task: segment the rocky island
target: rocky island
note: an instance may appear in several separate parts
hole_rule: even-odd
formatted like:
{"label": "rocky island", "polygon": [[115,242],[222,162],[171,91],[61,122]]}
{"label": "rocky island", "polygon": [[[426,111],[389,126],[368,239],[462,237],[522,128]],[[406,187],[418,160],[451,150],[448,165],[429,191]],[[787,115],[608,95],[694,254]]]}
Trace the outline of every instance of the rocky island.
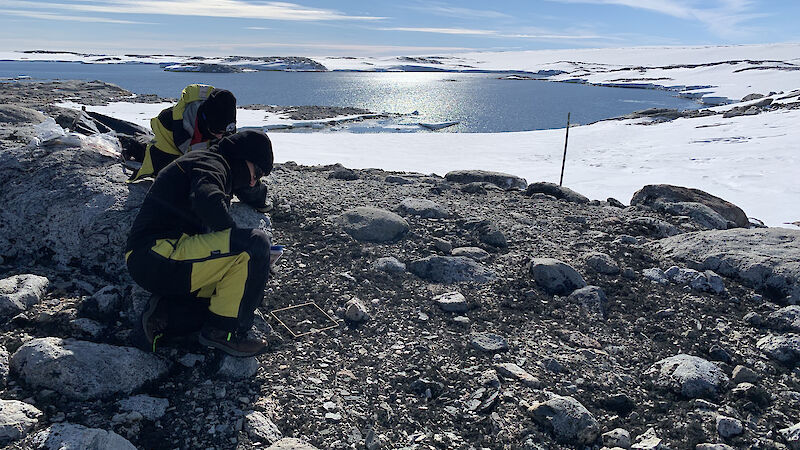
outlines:
{"label": "rocky island", "polygon": [[[10,448],[261,448],[286,449],[479,448],[798,449],[800,441],[800,230],[759,227],[737,206],[703,191],[670,185],[646,185],[630,199],[591,199],[561,186],[483,170],[455,171],[441,175],[281,163],[267,179],[274,208],[267,216],[233,204],[237,221],[267,228],[286,251],[268,285],[256,328],[283,334],[283,348],[248,360],[221,356],[189,339],[172,342],[154,354],[130,347],[132,326],[149,294],[134,284],[126,272],[122,252],[128,229],[150,183],[126,184],[126,167],[115,155],[121,144],[68,134],[40,139],[38,125],[49,116],[69,114],[50,105],[64,93],[43,89],[0,105],[0,442]],[[312,302],[337,322],[333,328],[297,337],[275,319],[274,310]],[[293,325],[321,328],[311,314]]]}

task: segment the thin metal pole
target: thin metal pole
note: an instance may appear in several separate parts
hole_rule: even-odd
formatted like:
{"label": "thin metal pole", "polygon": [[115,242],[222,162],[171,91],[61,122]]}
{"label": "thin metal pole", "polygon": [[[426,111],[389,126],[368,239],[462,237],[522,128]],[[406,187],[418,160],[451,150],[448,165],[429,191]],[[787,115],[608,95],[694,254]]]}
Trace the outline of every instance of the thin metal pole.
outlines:
{"label": "thin metal pole", "polygon": [[564,150],[562,162],[561,174],[559,184],[560,187],[563,183],[563,178],[566,158],[568,141],[570,121],[570,113],[568,112],[566,131]]}

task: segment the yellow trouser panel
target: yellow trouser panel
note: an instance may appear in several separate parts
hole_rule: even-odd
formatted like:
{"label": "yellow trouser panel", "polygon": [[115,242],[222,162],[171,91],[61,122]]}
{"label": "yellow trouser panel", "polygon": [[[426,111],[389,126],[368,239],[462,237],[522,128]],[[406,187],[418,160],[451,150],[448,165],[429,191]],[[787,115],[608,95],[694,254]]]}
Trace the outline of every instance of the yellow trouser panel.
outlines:
{"label": "yellow trouser panel", "polygon": [[218,316],[238,318],[239,307],[244,293],[248,272],[248,263],[251,257],[246,252],[230,254],[230,229],[218,232],[191,236],[184,234],[178,239],[159,239],[152,248],[154,252],[166,258],[179,261],[192,262],[191,279],[191,292],[198,291],[199,297],[210,297],[210,311]]}

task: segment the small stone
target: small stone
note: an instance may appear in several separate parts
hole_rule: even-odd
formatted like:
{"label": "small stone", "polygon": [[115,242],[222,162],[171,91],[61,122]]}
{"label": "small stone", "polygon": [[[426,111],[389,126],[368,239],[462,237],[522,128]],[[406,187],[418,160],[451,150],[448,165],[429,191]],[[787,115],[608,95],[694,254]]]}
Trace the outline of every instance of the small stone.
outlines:
{"label": "small stone", "polygon": [[158,420],[164,416],[169,405],[168,399],[151,397],[147,395],[141,394],[121,400],[118,402],[122,411],[139,413],[142,417],[152,421]]}
{"label": "small stone", "polygon": [[590,312],[601,316],[605,316],[606,308],[608,302],[607,298],[602,288],[595,286],[586,286],[575,290],[567,297],[567,301],[574,304],[578,304]]}
{"label": "small stone", "polygon": [[792,450],[796,450],[800,449],[800,421],[793,426],[778,430],[778,433],[782,438],[789,446]]}
{"label": "small stone", "polygon": [[624,268],[622,271],[622,277],[627,279],[631,279],[631,280],[636,278],[636,274],[634,270],[633,269],[628,267],[629,268]]}
{"label": "small stone", "polygon": [[9,373],[9,355],[6,349],[0,344],[0,388],[6,385],[8,379]]}
{"label": "small stone", "polygon": [[373,269],[378,271],[382,271],[390,273],[401,273],[406,271],[406,265],[394,257],[382,257],[377,260],[373,265]]}
{"label": "small stone", "polygon": [[217,377],[234,380],[243,380],[251,378],[258,372],[258,360],[254,357],[246,357],[248,358],[235,357],[228,355],[222,355],[219,368],[216,373]]}
{"label": "small stone", "polygon": [[749,312],[743,318],[745,322],[754,327],[760,327],[763,323],[763,319],[761,315],[755,312]]}
{"label": "small stone", "polygon": [[734,448],[726,444],[716,443],[703,443],[695,445],[695,450],[735,450]]}
{"label": "small stone", "polygon": [[621,448],[626,449],[630,448],[631,442],[630,433],[626,430],[621,428],[617,428],[613,430],[602,434],[602,438],[603,444],[607,447],[617,447]]}
{"label": "small stone", "polygon": [[0,445],[4,445],[20,439],[26,436],[30,430],[38,424],[42,412],[33,406],[17,400],[0,400]]}
{"label": "small stone", "polygon": [[662,440],[657,436],[654,428],[649,428],[646,432],[636,437],[636,443],[631,446],[632,449],[639,450],[660,450],[664,448],[662,444]]}
{"label": "small stone", "polygon": [[553,373],[561,373],[565,371],[565,369],[559,361],[554,358],[546,358],[542,361],[545,369]]}
{"label": "small stone", "polygon": [[718,361],[726,363],[731,363],[731,357],[729,353],[724,349],[718,345],[714,345],[709,351],[709,355],[710,359],[714,361]]}
{"label": "small stone", "polygon": [[482,261],[488,259],[490,256],[490,254],[484,250],[478,247],[460,247],[452,250],[452,256],[462,256],[470,258],[477,261]]}
{"label": "small stone", "polygon": [[449,254],[452,252],[453,248],[452,244],[448,241],[444,239],[438,238],[433,238],[433,244],[436,249],[445,254]]}
{"label": "small stone", "polygon": [[245,415],[244,422],[244,429],[252,439],[271,445],[281,440],[282,434],[278,427],[268,418],[260,412],[256,411],[251,411]]}
{"label": "small stone", "polygon": [[424,218],[445,218],[450,215],[446,208],[430,200],[414,198],[405,198],[400,204],[397,209],[401,214],[418,216]]}
{"label": "small stone", "polygon": [[734,369],[732,373],[732,382],[735,384],[743,383],[744,382],[753,383],[757,382],[759,377],[755,372],[747,367],[741,365],[737,365]]}
{"label": "small stone", "polygon": [[339,408],[338,407],[334,402],[329,401],[324,403],[323,404],[323,408],[327,411],[334,411]]}
{"label": "small stone", "polygon": [[479,385],[484,386],[496,388],[500,386],[500,381],[496,370],[486,370],[482,372],[478,380]]}
{"label": "small stone", "polygon": [[188,353],[179,358],[178,362],[185,367],[190,368],[194,367],[198,363],[205,362],[205,356],[191,353]]}
{"label": "small stone", "polygon": [[669,283],[669,280],[666,275],[661,269],[657,268],[651,268],[645,269],[642,272],[643,277],[652,281],[659,284],[665,285]]}
{"label": "small stone", "polygon": [[729,438],[743,433],[743,427],[741,422],[737,419],[730,417],[719,415],[716,418],[716,428],[719,435],[724,438]]}
{"label": "small stone", "polygon": [[354,298],[345,303],[345,319],[352,323],[361,323],[367,321],[369,318],[369,314],[363,302],[356,298]]}
{"label": "small stone", "polygon": [[572,397],[563,397],[557,396],[552,399],[542,403],[538,402],[528,408],[528,412],[538,424],[546,427],[554,436],[558,442],[574,444],[581,446],[590,444],[595,441],[600,433],[599,423],[583,405]]}
{"label": "small stone", "polygon": [[470,341],[471,345],[477,350],[485,352],[501,352],[509,350],[508,343],[504,337],[493,333],[483,332],[485,333],[478,333],[473,335]]}
{"label": "small stone", "polygon": [[601,274],[612,275],[620,274],[620,269],[616,262],[612,259],[610,255],[603,253],[591,253],[586,258],[586,265],[596,272]]}
{"label": "small stone", "polygon": [[531,275],[537,284],[549,294],[564,295],[570,294],[575,290],[586,286],[586,283],[581,275],[573,268],[569,265],[556,259],[550,258],[534,258],[531,262],[529,269]]}
{"label": "small stone", "polygon": [[334,422],[339,422],[343,419],[340,413],[335,413],[329,412],[324,415],[326,420]]}
{"label": "small stone", "polygon": [[459,292],[455,291],[442,294],[433,298],[434,302],[444,311],[449,312],[462,313],[468,311],[468,306],[465,297]]}
{"label": "small stone", "polygon": [[105,330],[105,326],[93,320],[86,318],[77,318],[79,319],[74,319],[69,322],[72,328],[77,331],[81,332],[91,337],[97,337]]}
{"label": "small stone", "polygon": [[512,363],[495,364],[495,368],[498,373],[506,377],[517,379],[527,386],[535,388],[539,387],[541,383],[538,379],[517,365]]}
{"label": "small stone", "polygon": [[34,304],[39,303],[47,290],[49,285],[49,280],[45,277],[29,274],[17,275],[0,280],[0,319],[11,317],[24,311]]}
{"label": "small stone", "polygon": [[452,319],[454,323],[455,323],[462,326],[469,326],[470,324],[470,320],[468,317],[462,316],[457,316]]}

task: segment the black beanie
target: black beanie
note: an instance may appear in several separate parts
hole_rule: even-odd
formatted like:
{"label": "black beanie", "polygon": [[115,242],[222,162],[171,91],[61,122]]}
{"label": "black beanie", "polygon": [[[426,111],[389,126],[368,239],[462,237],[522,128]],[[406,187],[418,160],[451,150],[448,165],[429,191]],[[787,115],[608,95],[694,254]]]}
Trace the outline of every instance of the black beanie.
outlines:
{"label": "black beanie", "polygon": [[203,114],[206,127],[210,132],[216,133],[235,130],[236,120],[236,98],[230,91],[222,89],[213,89],[201,106],[201,113]]}
{"label": "black beanie", "polygon": [[217,152],[227,159],[232,168],[235,161],[249,161],[258,166],[265,175],[269,174],[273,167],[273,154],[271,142],[269,138],[264,132],[255,130],[244,130],[221,139],[217,147]]}

